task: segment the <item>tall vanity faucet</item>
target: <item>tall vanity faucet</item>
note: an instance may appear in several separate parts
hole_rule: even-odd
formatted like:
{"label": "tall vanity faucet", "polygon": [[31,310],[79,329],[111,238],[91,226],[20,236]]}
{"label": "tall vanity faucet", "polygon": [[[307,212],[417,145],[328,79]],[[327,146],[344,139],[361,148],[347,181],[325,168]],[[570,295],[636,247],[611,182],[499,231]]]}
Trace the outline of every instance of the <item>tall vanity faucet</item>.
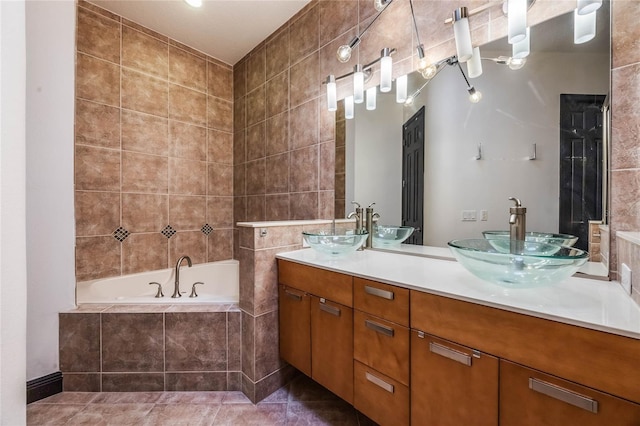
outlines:
{"label": "tall vanity faucet", "polygon": [[177,298],[182,296],[180,292],[179,281],[179,276],[180,268],[182,261],[186,259],[188,264],[188,267],[192,267],[192,262],[189,256],[183,256],[178,259],[178,260],[175,267],[175,283],[174,292],[172,296],[170,297],[175,298]]}
{"label": "tall vanity faucet", "polygon": [[[355,234],[362,234],[364,229],[363,226],[363,209],[359,203],[355,201],[351,201],[351,205],[352,203],[355,207],[354,211],[350,213],[346,218],[350,219],[355,216],[356,220],[355,229]],[[364,244],[357,249],[362,251],[364,248]]]}
{"label": "tall vanity faucet", "polygon": [[366,228],[368,235],[366,242],[366,247],[371,249],[373,238],[373,223],[374,219],[381,217],[376,211],[375,213],[373,207],[376,203],[371,203],[366,209]]}
{"label": "tall vanity faucet", "polygon": [[524,247],[525,234],[526,228],[526,208],[522,207],[519,198],[511,197],[508,199],[515,202],[515,206],[510,207],[510,215],[509,219],[510,231],[510,249],[511,253],[516,253],[521,252]]}

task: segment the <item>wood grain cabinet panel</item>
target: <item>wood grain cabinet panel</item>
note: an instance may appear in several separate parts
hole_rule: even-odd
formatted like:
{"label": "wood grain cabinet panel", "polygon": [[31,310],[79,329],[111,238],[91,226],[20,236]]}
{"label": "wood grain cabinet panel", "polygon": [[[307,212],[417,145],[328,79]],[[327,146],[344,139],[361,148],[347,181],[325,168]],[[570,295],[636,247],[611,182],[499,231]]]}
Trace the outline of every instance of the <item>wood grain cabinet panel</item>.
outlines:
{"label": "wood grain cabinet panel", "polygon": [[500,360],[500,426],[553,426],[560,425],[573,426],[640,426],[640,405],[524,367],[504,360]]}
{"label": "wood grain cabinet panel", "polygon": [[409,425],[410,408],[410,401],[409,388],[397,381],[357,361],[354,361],[354,379],[355,385],[354,407],[382,426],[396,426]]}
{"label": "wood grain cabinet panel", "polygon": [[279,289],[279,326],[280,336],[279,341],[281,358],[308,376],[311,376],[311,347],[310,306],[311,297],[307,293],[280,284]]}
{"label": "wood grain cabinet panel", "polygon": [[499,363],[496,357],[476,352],[469,348],[413,330],[411,334],[411,424],[415,426],[431,425],[446,426],[472,425],[477,426],[498,426],[498,415]]}
{"label": "wood grain cabinet panel", "polygon": [[349,307],[353,307],[353,278],[349,275],[338,273],[278,259],[278,278],[280,284],[287,285],[317,296],[329,299],[336,302]]}
{"label": "wood grain cabinet panel", "polygon": [[349,403],[353,405],[353,310],[346,306],[313,296],[311,296],[311,352],[312,372],[311,377],[316,381]]}
{"label": "wood grain cabinet panel", "polygon": [[395,286],[364,279],[358,277],[354,277],[353,285],[354,301],[354,307],[359,310],[396,323],[409,328],[409,290]]}
{"label": "wood grain cabinet panel", "polygon": [[359,311],[355,309],[354,314],[354,358],[359,361],[394,379],[407,386],[409,385],[409,329],[402,326]]}

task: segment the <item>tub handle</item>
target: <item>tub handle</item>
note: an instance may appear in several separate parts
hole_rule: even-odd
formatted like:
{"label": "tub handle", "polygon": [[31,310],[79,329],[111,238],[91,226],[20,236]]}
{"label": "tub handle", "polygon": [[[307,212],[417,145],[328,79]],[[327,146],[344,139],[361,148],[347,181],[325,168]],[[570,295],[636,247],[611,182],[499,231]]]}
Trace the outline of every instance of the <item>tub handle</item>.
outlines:
{"label": "tub handle", "polygon": [[204,285],[204,283],[202,282],[195,282],[192,286],[192,290],[190,296],[188,296],[192,298],[194,297],[198,297],[198,295],[196,292],[196,285]]}
{"label": "tub handle", "polygon": [[161,284],[157,282],[150,282],[149,285],[156,285],[158,286],[156,296],[155,294],[155,298],[165,297],[164,296]]}

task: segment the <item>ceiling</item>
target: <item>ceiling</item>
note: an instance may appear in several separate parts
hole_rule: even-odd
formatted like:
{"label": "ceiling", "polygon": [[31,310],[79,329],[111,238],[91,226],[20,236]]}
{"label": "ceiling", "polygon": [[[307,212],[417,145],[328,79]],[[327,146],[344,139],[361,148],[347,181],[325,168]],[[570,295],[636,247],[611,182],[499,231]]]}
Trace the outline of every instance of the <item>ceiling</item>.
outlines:
{"label": "ceiling", "polygon": [[202,8],[194,8],[188,5],[182,0],[88,0],[92,3],[198,50],[229,64],[233,65],[305,6],[310,0],[203,0]]}

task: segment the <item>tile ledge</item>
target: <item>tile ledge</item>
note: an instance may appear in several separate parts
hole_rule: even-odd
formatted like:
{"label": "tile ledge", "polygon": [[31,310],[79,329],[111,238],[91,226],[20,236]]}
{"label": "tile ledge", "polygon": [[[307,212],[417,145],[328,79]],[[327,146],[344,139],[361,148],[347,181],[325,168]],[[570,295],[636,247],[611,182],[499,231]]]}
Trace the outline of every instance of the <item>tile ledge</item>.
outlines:
{"label": "tile ledge", "polygon": [[[235,226],[239,227],[251,228],[272,227],[292,226],[309,225],[329,224],[333,221],[329,219],[317,219],[315,220],[300,220],[278,221],[270,221],[248,222],[237,222]],[[336,219],[335,223],[347,223],[354,222],[356,219]]]}

